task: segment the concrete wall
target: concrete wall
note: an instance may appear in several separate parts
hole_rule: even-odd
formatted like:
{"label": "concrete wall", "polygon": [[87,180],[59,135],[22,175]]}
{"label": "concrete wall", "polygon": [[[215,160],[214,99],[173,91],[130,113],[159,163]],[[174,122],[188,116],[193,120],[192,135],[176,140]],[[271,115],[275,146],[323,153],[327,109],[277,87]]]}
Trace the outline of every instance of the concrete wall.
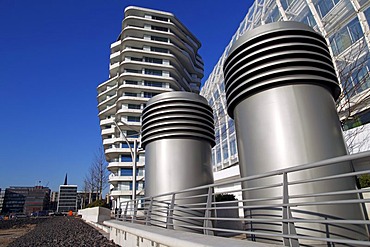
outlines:
{"label": "concrete wall", "polygon": [[100,207],[95,207],[93,208],[89,208],[78,210],[78,215],[81,215],[83,220],[94,223],[101,223],[104,221],[111,219],[111,210],[106,208]]}
{"label": "concrete wall", "polygon": [[110,227],[109,239],[114,241],[117,245],[124,246],[151,247],[155,246],[158,247],[169,247],[173,246],[180,247],[223,247],[227,246],[240,247],[247,247],[278,246],[278,245],[261,244],[261,243],[252,242],[245,240],[231,239],[186,232],[166,229],[150,226],[136,224],[114,220],[104,221],[105,226]]}

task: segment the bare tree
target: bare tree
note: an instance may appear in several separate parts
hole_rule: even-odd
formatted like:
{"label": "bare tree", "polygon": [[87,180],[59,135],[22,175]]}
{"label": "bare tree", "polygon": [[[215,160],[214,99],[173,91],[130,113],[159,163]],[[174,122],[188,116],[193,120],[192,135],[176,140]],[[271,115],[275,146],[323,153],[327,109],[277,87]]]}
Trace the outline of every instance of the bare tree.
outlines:
{"label": "bare tree", "polygon": [[369,89],[370,85],[370,75],[368,70],[370,55],[366,41],[362,34],[358,34],[362,36],[352,45],[343,51],[340,56],[336,57],[336,64],[341,85],[342,91],[337,101],[337,109],[343,129],[345,132],[345,139],[350,153],[361,151],[362,142],[370,136],[362,136],[365,134],[370,135],[361,121],[360,113],[368,110],[370,101],[370,93]]}
{"label": "bare tree", "polygon": [[89,193],[89,201],[91,204],[92,200],[92,195],[93,193],[97,193],[99,199],[102,199],[102,195],[103,191],[108,185],[109,173],[107,169],[107,164],[108,166],[107,160],[106,162],[104,151],[102,147],[99,147],[98,151],[94,154],[94,158],[92,163],[85,177],[84,181],[84,185],[86,189]]}
{"label": "bare tree", "polygon": [[107,162],[105,156],[104,149],[101,147],[99,147],[98,151],[95,153],[94,158],[92,165],[93,172],[92,172],[95,176],[96,187],[99,199],[102,199],[102,193],[105,188],[107,188],[108,184],[109,174],[107,168],[108,163]]}

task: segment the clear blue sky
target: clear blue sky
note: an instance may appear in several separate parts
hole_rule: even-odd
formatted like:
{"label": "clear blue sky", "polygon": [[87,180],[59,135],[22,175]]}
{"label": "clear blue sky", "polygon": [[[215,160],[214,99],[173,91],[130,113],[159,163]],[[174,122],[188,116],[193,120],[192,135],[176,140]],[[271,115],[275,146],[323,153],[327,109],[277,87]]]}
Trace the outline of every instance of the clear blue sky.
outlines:
{"label": "clear blue sky", "polygon": [[193,32],[203,44],[199,52],[205,63],[205,81],[251,5],[251,0],[139,0],[89,0],[65,0],[61,1],[39,0],[32,1],[22,0],[0,0],[0,158],[0,189],[12,186],[35,186],[38,181],[56,191],[63,182],[66,172],[70,184],[77,184],[81,190],[83,179],[101,142],[96,96],[96,86],[108,79],[109,57],[110,44],[115,41],[120,32],[124,9],[131,5],[156,9],[171,12]]}

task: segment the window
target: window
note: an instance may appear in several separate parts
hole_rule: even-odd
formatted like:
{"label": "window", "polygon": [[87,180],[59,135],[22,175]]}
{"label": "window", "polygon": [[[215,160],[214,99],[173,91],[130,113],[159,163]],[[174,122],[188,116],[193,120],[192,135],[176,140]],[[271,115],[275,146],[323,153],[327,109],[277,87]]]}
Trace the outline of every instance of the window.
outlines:
{"label": "window", "polygon": [[146,92],[144,92],[144,97],[147,98],[151,98],[157,95],[158,94],[160,93]]}
{"label": "window", "polygon": [[130,122],[140,122],[140,117],[136,116],[127,116],[127,121]]}
{"label": "window", "polygon": [[315,2],[318,2],[315,5],[317,9],[317,10],[322,18],[340,1],[338,0],[320,0]]}
{"label": "window", "polygon": [[131,80],[127,80],[126,79],[125,84],[136,85],[139,83],[136,81]]}
{"label": "window", "polygon": [[279,11],[277,7],[275,7],[269,16],[268,14],[267,17],[267,18],[265,22],[267,23],[274,22],[278,21],[281,16]]}
{"label": "window", "polygon": [[228,142],[226,141],[224,141],[222,145],[223,159],[225,163],[226,159],[228,159],[229,156],[228,151]]}
{"label": "window", "polygon": [[128,104],[128,109],[141,109],[141,105],[132,104]]}
{"label": "window", "polygon": [[285,10],[289,7],[294,0],[281,0],[281,4],[284,9]]}
{"label": "window", "polygon": [[126,92],[125,91],[124,96],[130,96],[135,97],[138,95],[135,93],[130,92]]}
{"label": "window", "polygon": [[127,73],[137,73],[141,74],[141,70],[127,69],[124,71]]}
{"label": "window", "polygon": [[156,26],[151,26],[151,27],[152,30],[156,30],[161,31],[168,32],[168,28],[164,27]]}
{"label": "window", "polygon": [[219,87],[221,92],[225,92],[225,86],[224,81],[220,81],[222,82],[219,84]]}
{"label": "window", "polygon": [[212,161],[212,166],[213,166],[217,165],[215,163],[215,152],[212,148],[212,159],[211,163]]}
{"label": "window", "polygon": [[145,57],[145,62],[151,63],[162,64],[163,62],[163,60],[162,59],[147,57]]}
{"label": "window", "polygon": [[168,42],[169,39],[164,37],[155,36],[151,36],[151,40],[156,41],[169,43]]}
{"label": "window", "polygon": [[136,170],[137,176],[145,176],[145,172],[144,168],[139,168]]}
{"label": "window", "polygon": [[150,81],[145,80],[144,83],[145,86],[160,87],[164,86],[163,85],[162,82]]}
{"label": "window", "polygon": [[220,133],[219,128],[216,127],[215,130],[215,139],[216,143],[219,143],[220,141]]}
{"label": "window", "polygon": [[370,7],[368,8],[366,8],[368,9],[364,11],[364,14],[367,20],[369,26],[370,24]]}
{"label": "window", "polygon": [[352,97],[356,94],[360,93],[370,87],[370,60],[368,60],[369,53],[367,53],[360,58],[355,61],[351,64],[345,63],[341,64],[341,67],[345,66],[344,71],[342,75],[342,82],[341,80],[343,90],[345,90],[348,97]]}
{"label": "window", "polygon": [[231,137],[230,140],[230,152],[231,156],[235,155],[237,153],[237,149],[235,135]]}
{"label": "window", "polygon": [[302,18],[301,22],[302,22],[312,27],[316,26],[317,24],[311,12],[312,11],[307,10],[307,14]]}
{"label": "window", "polygon": [[129,184],[131,183],[132,185],[132,182],[120,182],[118,185],[118,190],[130,190],[130,186],[131,187],[133,186]]}
{"label": "window", "polygon": [[151,49],[150,47],[151,51],[163,53],[169,53],[169,50],[164,48],[156,47],[151,47]]}
{"label": "window", "polygon": [[219,93],[217,88],[214,93],[214,100],[215,98],[216,102],[219,97]]}
{"label": "window", "polygon": [[227,124],[223,123],[221,129],[222,140],[225,140],[227,137],[227,130],[226,125]]}
{"label": "window", "polygon": [[138,138],[139,137],[139,133],[137,131],[127,130],[126,132],[126,136],[130,138]]}
{"label": "window", "polygon": [[143,190],[145,187],[145,181],[138,181],[140,182],[136,182],[136,190]]}
{"label": "window", "polygon": [[131,61],[137,61],[141,62],[142,60],[142,58],[132,57],[131,56]]}
{"label": "window", "polygon": [[216,164],[221,163],[221,152],[219,144],[216,148]]}
{"label": "window", "polygon": [[213,108],[213,106],[214,102],[212,96],[209,101],[209,105]]}
{"label": "window", "polygon": [[[124,142],[121,144],[122,149],[123,148],[129,148],[129,147],[128,143]],[[134,146],[134,144],[133,143],[129,143],[131,148],[135,147]]]}
{"label": "window", "polygon": [[235,132],[235,128],[234,121],[230,118],[228,121],[228,125],[229,135],[233,134]]}
{"label": "window", "polygon": [[131,155],[121,155],[121,162],[132,162],[132,158]]}
{"label": "window", "polygon": [[168,22],[168,18],[163,17],[159,16],[152,16],[152,19],[161,21]]}
{"label": "window", "polygon": [[130,168],[121,168],[120,171],[120,176],[133,176],[133,170]]}
{"label": "window", "polygon": [[331,47],[332,47],[334,55],[337,55],[341,53],[345,50],[352,44],[358,40],[362,37],[363,37],[363,34],[358,18],[355,18],[346,26],[341,29],[335,34],[330,38]]}
{"label": "window", "polygon": [[149,69],[145,69],[145,74],[160,76],[162,76],[162,71],[160,70]]}

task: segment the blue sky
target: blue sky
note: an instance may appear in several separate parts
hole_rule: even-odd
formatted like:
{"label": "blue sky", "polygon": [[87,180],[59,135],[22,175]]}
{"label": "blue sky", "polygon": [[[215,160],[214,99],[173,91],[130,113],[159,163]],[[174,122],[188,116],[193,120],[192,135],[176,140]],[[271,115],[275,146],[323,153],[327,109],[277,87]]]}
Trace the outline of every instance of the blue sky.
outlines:
{"label": "blue sky", "polygon": [[132,5],[171,12],[193,32],[203,45],[199,52],[205,63],[205,81],[251,5],[252,0],[188,0],[184,1],[174,0],[111,0],[107,1],[101,0],[71,0],[55,1],[37,0],[33,1],[7,0],[0,0],[0,178],[0,189],[12,186],[35,186],[40,180],[42,185],[47,185],[53,190],[57,190],[67,172],[69,184],[76,184],[81,188],[84,177],[101,142],[96,96],[96,86],[108,79],[109,57],[110,44],[115,41],[121,30],[121,23],[125,7]]}

